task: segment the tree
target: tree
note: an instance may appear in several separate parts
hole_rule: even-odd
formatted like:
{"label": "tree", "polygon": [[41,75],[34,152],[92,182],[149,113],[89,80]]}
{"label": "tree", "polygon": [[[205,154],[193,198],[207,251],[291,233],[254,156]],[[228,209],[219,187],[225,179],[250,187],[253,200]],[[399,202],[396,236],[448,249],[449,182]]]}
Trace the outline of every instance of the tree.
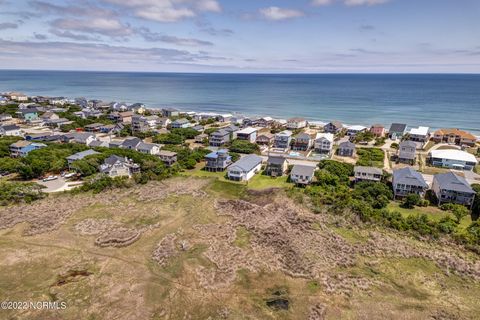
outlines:
{"label": "tree", "polygon": [[457,223],[460,223],[463,218],[469,214],[469,210],[465,207],[461,205],[453,205],[455,206],[451,210],[456,219]]}
{"label": "tree", "polygon": [[238,153],[248,154],[257,153],[259,152],[259,146],[256,144],[248,142],[250,141],[240,140],[234,140],[231,145],[229,149],[231,152]]}
{"label": "tree", "polygon": [[417,194],[411,193],[413,194],[409,194],[404,198],[401,206],[404,208],[408,209],[412,209],[419,204],[419,203],[421,199],[419,195]]}
{"label": "tree", "polygon": [[165,134],[161,134],[154,137],[153,138],[153,142],[156,143],[165,144],[180,145],[184,143],[185,139],[182,135],[177,134],[173,133],[167,133]]}
{"label": "tree", "polygon": [[476,194],[472,208],[472,220],[473,220],[477,221],[480,216],[480,184],[474,184],[473,183],[472,188],[476,193]]}

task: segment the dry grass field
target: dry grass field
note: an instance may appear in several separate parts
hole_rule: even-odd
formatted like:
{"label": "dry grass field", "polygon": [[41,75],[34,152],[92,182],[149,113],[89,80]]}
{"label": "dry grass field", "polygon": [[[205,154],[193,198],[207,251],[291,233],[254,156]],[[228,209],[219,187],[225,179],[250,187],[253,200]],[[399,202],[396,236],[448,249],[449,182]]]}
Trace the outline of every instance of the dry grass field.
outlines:
{"label": "dry grass field", "polygon": [[0,208],[0,300],[19,301],[66,301],[66,310],[0,310],[0,319],[304,319],[476,319],[480,311],[480,257],[448,242],[431,243],[379,228],[357,226],[344,217],[327,214],[314,214],[288,197],[283,190],[249,191],[246,186],[208,178],[178,177],[166,181],[98,194],[59,195],[28,205]]}

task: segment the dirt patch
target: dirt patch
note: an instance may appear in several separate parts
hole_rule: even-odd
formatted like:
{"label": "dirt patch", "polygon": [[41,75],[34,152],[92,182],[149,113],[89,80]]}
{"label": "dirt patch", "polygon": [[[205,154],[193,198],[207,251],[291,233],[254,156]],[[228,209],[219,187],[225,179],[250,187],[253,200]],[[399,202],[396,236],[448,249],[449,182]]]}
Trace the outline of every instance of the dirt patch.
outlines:
{"label": "dirt patch", "polygon": [[58,276],[56,282],[52,285],[55,286],[60,286],[79,280],[77,279],[83,277],[87,277],[93,274],[94,273],[87,271],[89,270],[69,270],[66,272]]}
{"label": "dirt patch", "polygon": [[158,262],[162,266],[166,266],[170,258],[176,256],[178,252],[177,247],[175,242],[177,237],[175,234],[169,234],[162,239],[159,243],[154,251],[152,256],[154,260]]}
{"label": "dirt patch", "polygon": [[75,230],[82,235],[95,235],[99,236],[95,240],[95,244],[101,247],[124,247],[130,245],[139,239],[142,232],[139,230],[132,228],[128,228],[122,225],[121,223],[107,219],[86,219],[75,225]]}

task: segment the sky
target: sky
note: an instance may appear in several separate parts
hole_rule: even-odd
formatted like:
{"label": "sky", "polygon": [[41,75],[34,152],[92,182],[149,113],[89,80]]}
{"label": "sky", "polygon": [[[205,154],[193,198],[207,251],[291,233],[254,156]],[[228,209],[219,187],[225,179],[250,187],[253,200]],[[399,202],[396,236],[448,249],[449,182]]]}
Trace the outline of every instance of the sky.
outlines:
{"label": "sky", "polygon": [[168,72],[297,73],[480,73],[480,0],[75,0],[0,0],[0,69],[86,70]]}

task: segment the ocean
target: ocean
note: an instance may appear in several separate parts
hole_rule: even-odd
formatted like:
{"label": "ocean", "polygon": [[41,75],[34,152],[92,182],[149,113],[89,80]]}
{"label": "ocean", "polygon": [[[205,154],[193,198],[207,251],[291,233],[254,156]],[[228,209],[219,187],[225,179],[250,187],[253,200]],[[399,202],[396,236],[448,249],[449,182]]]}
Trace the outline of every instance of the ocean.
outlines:
{"label": "ocean", "polygon": [[338,120],[348,124],[370,125],[378,122],[388,127],[392,122],[406,123],[410,126],[428,126],[432,128],[448,127],[464,129],[480,136],[480,75],[462,74],[197,74],[173,73],[92,72],[60,71],[26,71],[0,70],[0,92],[19,91],[29,95],[64,96],[71,98],[79,97],[131,103],[140,102],[151,108],[173,106],[185,111],[198,111],[241,114],[251,116],[272,116],[278,118],[286,118],[297,116],[318,121]]}

